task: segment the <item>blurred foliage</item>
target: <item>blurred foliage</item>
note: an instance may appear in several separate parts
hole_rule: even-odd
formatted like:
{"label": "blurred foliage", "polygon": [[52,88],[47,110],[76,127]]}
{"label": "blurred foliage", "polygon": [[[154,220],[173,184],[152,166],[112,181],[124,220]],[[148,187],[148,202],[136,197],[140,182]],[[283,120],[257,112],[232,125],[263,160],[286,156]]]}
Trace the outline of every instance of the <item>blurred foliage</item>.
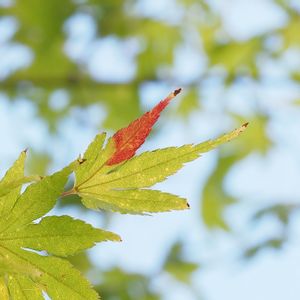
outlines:
{"label": "blurred foliage", "polygon": [[264,250],[269,249],[274,249],[278,250],[282,248],[285,241],[285,239],[284,238],[280,236],[281,237],[268,239],[267,240],[260,242],[255,245],[248,247],[243,253],[243,259],[249,259],[253,258],[257,255]]}
{"label": "blurred foliage", "polygon": [[257,55],[262,46],[262,41],[259,39],[252,39],[245,42],[240,42],[230,41],[224,44],[214,44],[210,49],[206,49],[212,54],[209,56],[210,62],[212,66],[216,65],[220,65],[224,68],[227,73],[228,79],[233,80],[240,75],[250,75],[255,79],[258,75],[257,65],[256,67],[255,60]]}
{"label": "blurred foliage", "polygon": [[291,215],[291,214],[297,210],[299,210],[299,206],[294,204],[275,204],[277,205],[272,205],[264,208],[257,211],[253,217],[253,221],[257,221],[268,216],[272,216],[274,217],[284,225],[288,225]]}
{"label": "blurred foliage", "polygon": [[257,210],[255,214],[252,217],[251,222],[256,224],[262,222],[266,219],[271,218],[275,219],[280,227],[280,229],[274,237],[268,238],[253,245],[246,247],[243,253],[243,257],[247,259],[252,258],[264,250],[270,248],[275,250],[282,249],[288,240],[289,236],[289,231],[292,217],[300,210],[299,204],[291,203],[284,204],[276,204],[267,206],[263,208]]}
{"label": "blurred foliage", "polygon": [[192,262],[188,262],[185,258],[184,251],[184,247],[183,242],[179,241],[173,244],[165,260],[165,262],[164,269],[172,276],[177,280],[186,284],[190,284],[191,282],[191,277],[194,272],[199,268],[198,264]]}
{"label": "blurred foliage", "polygon": [[[251,124],[248,131],[246,135],[239,140],[235,145],[235,148],[231,150],[238,155],[240,159],[244,157],[253,152],[257,152],[263,155],[267,154],[268,150],[272,147],[272,142],[267,133],[267,128],[269,117],[258,112],[256,115],[247,117],[248,122]],[[244,119],[240,116],[235,115],[234,118],[239,125]]]}
{"label": "blurred foliage", "polygon": [[[173,19],[172,12],[162,12],[161,16],[152,16],[139,10],[140,1],[134,0],[59,0],[42,2],[37,0],[15,0],[4,4],[0,1],[0,21],[10,16],[17,24],[15,31],[4,44],[11,47],[22,45],[31,53],[31,58],[21,67],[13,67],[0,75],[0,92],[13,101],[21,97],[29,99],[36,107],[37,115],[48,125],[49,135],[57,133],[62,120],[70,116],[76,108],[81,110],[88,107],[99,107],[105,114],[104,119],[99,120],[98,127],[115,130],[127,124],[141,113],[140,99],[144,87],[150,83],[158,87],[163,86],[171,90],[175,86],[184,86],[185,93],[178,103],[175,112],[177,118],[187,120],[193,114],[201,115],[211,110],[210,95],[217,91],[225,97],[230,90],[245,85],[253,84],[257,87],[263,87],[266,81],[271,80],[265,73],[262,60],[277,62],[283,60],[289,50],[300,52],[300,13],[290,0],[276,0],[270,1],[285,14],[287,20],[277,27],[239,40],[227,31],[224,17],[211,1],[201,0],[173,0],[178,16]],[[201,219],[207,229],[220,229],[230,233],[231,229],[225,217],[226,209],[244,199],[237,199],[226,190],[224,181],[232,168],[250,155],[255,153],[265,157],[274,145],[267,130],[272,118],[270,111],[258,102],[263,99],[252,92],[252,112],[238,112],[233,108],[228,108],[226,101],[218,103],[217,112],[223,109],[220,124],[220,131],[225,131],[221,126],[224,117],[234,124],[240,124],[246,120],[251,123],[246,134],[233,144],[218,150],[214,169],[209,177],[201,194]],[[124,80],[98,79],[90,71],[90,59],[97,51],[97,45],[108,38],[112,38],[117,41],[131,44],[137,48],[133,57],[134,71],[133,75]],[[153,292],[150,286],[151,278],[141,274],[132,274],[115,267],[99,275],[102,279],[98,287],[104,299],[161,299],[162,295]],[[257,211],[251,220],[256,223],[264,218],[271,215],[281,222],[283,230],[278,235],[247,248],[244,253],[244,257],[252,257],[265,248],[280,248],[287,238],[286,229],[289,225],[290,216],[298,209],[296,205],[277,204]],[[67,25],[73,17],[78,15],[89,16],[93,21],[92,36],[81,55],[71,55],[67,48],[68,42],[76,40],[67,29]],[[182,260],[181,245],[175,243],[162,269],[179,281],[187,282],[196,267],[193,263]],[[198,74],[187,78],[175,71],[176,59],[176,51],[183,45],[190,48],[204,60],[203,66],[199,67]],[[45,173],[52,158],[49,154],[35,152],[32,156],[30,169],[41,174]],[[73,262],[87,272],[94,268],[86,256],[74,257]],[[290,69],[288,76],[291,83],[299,85],[300,79],[298,70]],[[217,83],[211,92],[207,91],[212,81]],[[79,203],[78,199],[69,199],[68,203],[74,204]],[[61,91],[67,96],[67,101],[58,96]],[[292,104],[299,105],[299,95]],[[126,56],[127,48],[120,51]]]}
{"label": "blurred foliage", "polygon": [[184,119],[188,119],[191,113],[201,109],[201,106],[199,102],[199,97],[198,92],[196,89],[192,88],[190,88],[181,98],[177,107],[176,114],[183,117]]}
{"label": "blurred foliage", "polygon": [[149,278],[144,275],[136,273],[129,273],[122,270],[116,267],[102,274],[103,281],[98,287],[99,292],[104,299],[129,300],[139,299],[144,300],[156,300],[160,299],[160,295],[152,291],[149,285]]}
{"label": "blurred foliage", "polygon": [[221,228],[225,230],[229,230],[228,225],[224,218],[223,214],[225,207],[232,204],[238,200],[227,194],[223,186],[223,179],[226,174],[236,160],[236,156],[232,155],[230,156],[219,157],[217,163],[216,168],[211,175],[208,180],[203,190],[202,197],[202,202],[201,213],[202,219],[206,226],[210,228]]}
{"label": "blurred foliage", "polygon": [[[160,269],[157,270],[155,274],[148,274],[133,272],[129,272],[117,266],[113,266],[109,269],[105,271],[100,271],[94,267],[86,253],[83,253],[67,259],[78,268],[95,283],[96,288],[103,299],[114,300],[156,300],[163,299],[163,294],[158,287],[155,288],[155,283],[159,278],[163,278],[167,274],[171,275],[174,279],[179,281],[178,283],[189,285],[191,284],[191,275],[200,267],[194,263],[186,261],[183,254],[183,245],[181,241],[176,241],[169,250],[165,257]],[[195,296],[199,298],[199,295],[195,291]]]}

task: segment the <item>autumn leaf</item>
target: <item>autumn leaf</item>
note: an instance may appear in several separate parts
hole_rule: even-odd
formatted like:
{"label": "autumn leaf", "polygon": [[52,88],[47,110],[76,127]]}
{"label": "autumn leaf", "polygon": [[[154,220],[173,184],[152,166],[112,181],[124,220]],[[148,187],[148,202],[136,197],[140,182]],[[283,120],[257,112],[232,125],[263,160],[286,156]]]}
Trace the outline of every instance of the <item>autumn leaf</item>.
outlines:
{"label": "autumn leaf", "polygon": [[181,92],[181,89],[177,89],[163,100],[156,105],[152,110],[146,113],[138,119],[132,122],[129,126],[118,131],[115,134],[112,138],[115,146],[115,151],[114,153],[107,162],[107,165],[113,165],[129,159],[134,155],[136,151],[144,142],[147,137],[151,131],[153,126],[159,118],[161,112],[170,102],[173,98]]}

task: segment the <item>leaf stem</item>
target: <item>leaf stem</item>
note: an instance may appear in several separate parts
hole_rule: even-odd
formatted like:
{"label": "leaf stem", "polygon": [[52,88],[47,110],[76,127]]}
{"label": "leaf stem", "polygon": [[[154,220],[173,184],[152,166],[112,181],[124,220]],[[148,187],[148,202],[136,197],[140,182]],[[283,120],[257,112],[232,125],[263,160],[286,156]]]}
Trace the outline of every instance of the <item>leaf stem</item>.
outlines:
{"label": "leaf stem", "polygon": [[71,195],[77,194],[76,190],[73,188],[69,190],[62,193],[61,193],[60,197],[65,197]]}

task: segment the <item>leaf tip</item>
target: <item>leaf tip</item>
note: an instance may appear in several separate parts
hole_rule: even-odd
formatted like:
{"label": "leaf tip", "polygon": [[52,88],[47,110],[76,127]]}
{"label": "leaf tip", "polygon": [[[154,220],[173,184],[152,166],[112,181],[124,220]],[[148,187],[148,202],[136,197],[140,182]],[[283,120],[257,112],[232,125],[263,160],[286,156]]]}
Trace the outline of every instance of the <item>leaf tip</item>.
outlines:
{"label": "leaf tip", "polygon": [[244,123],[241,127],[237,129],[238,133],[239,134],[243,133],[245,131],[249,124],[249,122],[245,122],[247,123]]}
{"label": "leaf tip", "polygon": [[81,164],[85,162],[87,160],[85,158],[79,157],[77,160],[78,163]]}
{"label": "leaf tip", "polygon": [[164,105],[163,106],[161,109],[161,110],[164,109],[165,106],[169,104],[169,102],[177,96],[182,90],[182,88],[177,88],[179,89],[176,89],[163,100],[161,101],[160,105]]}
{"label": "leaf tip", "polygon": [[177,88],[179,89],[174,90],[173,95],[176,96],[182,91],[182,88]]}
{"label": "leaf tip", "polygon": [[117,242],[123,242],[122,238],[118,235],[116,234],[114,234],[114,239],[113,237],[112,241]]}

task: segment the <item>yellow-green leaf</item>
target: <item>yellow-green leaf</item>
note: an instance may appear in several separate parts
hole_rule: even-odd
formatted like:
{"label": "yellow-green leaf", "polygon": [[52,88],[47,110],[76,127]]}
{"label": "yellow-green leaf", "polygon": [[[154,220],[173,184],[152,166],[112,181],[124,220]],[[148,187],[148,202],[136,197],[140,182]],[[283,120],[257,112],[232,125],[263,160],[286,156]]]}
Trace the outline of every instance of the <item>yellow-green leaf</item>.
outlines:
{"label": "yellow-green leaf", "polygon": [[189,207],[185,199],[179,197],[174,195],[154,190],[137,189],[135,190],[109,191],[101,190],[101,185],[98,189],[94,189],[93,192],[83,193],[79,195],[83,197],[82,202],[86,207],[94,209],[103,209],[125,213],[140,214],[147,212],[151,213],[186,209]]}

